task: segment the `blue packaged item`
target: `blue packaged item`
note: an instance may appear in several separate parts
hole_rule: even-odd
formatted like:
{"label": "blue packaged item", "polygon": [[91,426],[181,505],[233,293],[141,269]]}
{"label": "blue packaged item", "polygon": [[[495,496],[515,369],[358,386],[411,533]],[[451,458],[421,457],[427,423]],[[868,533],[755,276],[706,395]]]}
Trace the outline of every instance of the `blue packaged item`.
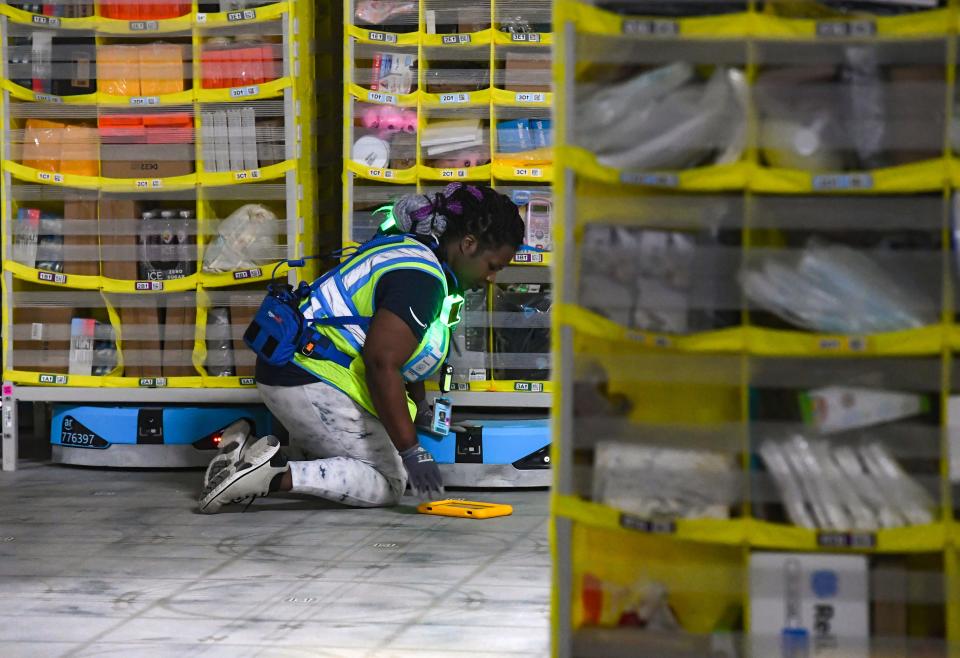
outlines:
{"label": "blue packaged item", "polygon": [[533,142],[531,138],[530,123],[528,119],[518,119],[516,120],[507,120],[498,122],[497,127],[497,135],[498,141],[497,148],[499,153],[515,153],[532,150],[533,146]]}
{"label": "blue packaged item", "polygon": [[552,146],[552,120],[548,119],[531,119],[529,122],[530,135],[532,142],[534,148],[548,148]]}

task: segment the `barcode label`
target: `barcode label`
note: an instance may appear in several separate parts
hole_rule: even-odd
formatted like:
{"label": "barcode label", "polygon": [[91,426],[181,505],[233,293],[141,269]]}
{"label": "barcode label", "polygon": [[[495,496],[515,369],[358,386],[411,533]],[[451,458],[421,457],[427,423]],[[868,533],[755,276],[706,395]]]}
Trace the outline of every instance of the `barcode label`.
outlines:
{"label": "barcode label", "polygon": [[542,263],[544,260],[544,255],[540,253],[517,253],[514,258],[514,262],[519,263]]}
{"label": "barcode label", "polygon": [[135,291],[160,291],[164,290],[164,281],[135,281]]}
{"label": "barcode label", "polygon": [[441,42],[445,45],[459,45],[471,43],[471,35],[467,34],[454,34],[450,35],[442,35]]}
{"label": "barcode label", "polygon": [[35,94],[34,97],[37,102],[59,103],[63,103],[63,99],[59,96],[46,94]]}
{"label": "barcode label", "polygon": [[540,168],[514,168],[514,177],[533,178],[541,178],[543,175],[543,170]]}
{"label": "barcode label", "polygon": [[857,548],[870,549],[875,548],[877,544],[876,535],[872,533],[823,532],[818,532],[817,537],[817,545],[822,548]]}
{"label": "barcode label", "polygon": [[256,180],[261,178],[261,172],[258,168],[253,170],[237,171],[234,175],[234,179],[238,181],[251,180]]}
{"label": "barcode label", "polygon": [[64,183],[64,175],[59,173],[45,172],[38,172],[37,177],[41,182]]}
{"label": "barcode label", "polygon": [[47,25],[53,27],[59,27],[61,23],[60,19],[56,17],[49,17],[47,16],[34,14],[31,18],[33,24],[40,25]]}
{"label": "barcode label", "polygon": [[460,93],[448,93],[440,95],[439,100],[440,104],[461,104],[470,102],[470,93],[458,92]]}
{"label": "barcode label", "polygon": [[661,187],[678,187],[680,183],[679,178],[676,174],[625,172],[621,174],[621,181],[623,184]]}
{"label": "barcode label", "polygon": [[542,36],[538,33],[513,33],[511,36],[511,41],[519,43],[525,42],[528,43],[538,43],[542,41]]}
{"label": "barcode label", "polygon": [[129,30],[134,32],[155,31],[159,30],[159,23],[156,21],[129,21]]}
{"label": "barcode label", "polygon": [[260,95],[259,85],[250,85],[252,86],[239,87],[230,89],[230,98],[241,98]]}
{"label": "barcode label", "polygon": [[830,174],[814,176],[812,183],[813,188],[820,191],[835,190],[863,190],[872,189],[874,185],[872,175],[868,174],[862,174],[852,173],[850,174]]}
{"label": "barcode label", "polygon": [[67,283],[68,279],[66,274],[43,271],[39,271],[37,279],[42,282],[59,284],[63,285]]}
{"label": "barcode label", "polygon": [[252,268],[252,269],[237,271],[233,272],[233,277],[235,280],[239,280],[255,278],[259,277],[263,274],[261,268]]}
{"label": "barcode label", "polygon": [[147,189],[159,189],[163,187],[163,183],[162,179],[137,179],[134,185],[136,189],[140,190]]}
{"label": "barcode label", "polygon": [[542,92],[517,92],[515,99],[517,103],[545,103],[547,99],[546,93]]}
{"label": "barcode label", "polygon": [[367,34],[370,41],[389,43],[397,43],[397,35],[389,33],[379,32],[375,31],[371,31]]}
{"label": "barcode label", "polygon": [[396,96],[379,92],[368,91],[367,97],[369,101],[377,103],[395,105],[399,102]]}
{"label": "barcode label", "polygon": [[235,11],[227,13],[227,22],[236,22],[247,21],[256,19],[256,11],[251,9],[252,10]]}
{"label": "barcode label", "polygon": [[544,387],[542,383],[536,382],[514,382],[514,391],[520,392],[542,393]]}
{"label": "barcode label", "polygon": [[876,35],[877,31],[876,23],[871,20],[853,20],[851,21],[818,21],[816,25],[816,36],[823,38],[852,37],[867,37]]}
{"label": "barcode label", "polygon": [[847,337],[845,338],[824,338],[819,341],[819,349],[826,351],[834,351],[847,350],[855,352],[861,352],[866,350],[867,342],[865,338],[861,337]]}
{"label": "barcode label", "polygon": [[670,37],[677,36],[680,32],[678,22],[671,20],[655,19],[657,20],[624,20],[622,27],[622,31],[624,35],[637,36],[647,36]]}
{"label": "barcode label", "polygon": [[156,96],[147,96],[145,97],[131,97],[129,100],[129,104],[132,106],[155,106],[160,104],[160,98]]}
{"label": "barcode label", "polygon": [[443,179],[451,179],[464,178],[468,176],[468,171],[465,169],[444,169],[440,171],[440,177]]}

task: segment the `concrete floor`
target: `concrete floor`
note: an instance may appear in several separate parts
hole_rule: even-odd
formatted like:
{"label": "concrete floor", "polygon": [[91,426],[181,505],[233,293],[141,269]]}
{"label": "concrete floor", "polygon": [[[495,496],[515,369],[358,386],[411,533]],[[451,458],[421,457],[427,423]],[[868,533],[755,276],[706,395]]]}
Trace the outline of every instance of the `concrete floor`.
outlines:
{"label": "concrete floor", "polygon": [[23,459],[17,472],[0,474],[0,655],[9,658],[24,656],[231,656],[482,658],[548,655],[549,598],[548,494],[544,491],[470,492],[452,496],[514,504],[514,516],[483,521],[419,515],[409,506],[379,510],[354,510],[306,500],[274,497],[256,501],[246,513],[234,506],[213,517],[194,513],[202,472],[106,470],[51,465]]}

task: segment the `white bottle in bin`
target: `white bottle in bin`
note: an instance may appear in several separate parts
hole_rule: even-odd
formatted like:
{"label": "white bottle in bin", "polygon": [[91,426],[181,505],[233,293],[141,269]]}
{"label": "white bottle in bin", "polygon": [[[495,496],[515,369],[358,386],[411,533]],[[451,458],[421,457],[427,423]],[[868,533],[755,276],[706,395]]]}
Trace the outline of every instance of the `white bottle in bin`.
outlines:
{"label": "white bottle in bin", "polygon": [[858,555],[787,553],[758,553],[750,555],[750,585],[751,655],[774,658],[868,658],[870,654],[869,583],[866,557]]}

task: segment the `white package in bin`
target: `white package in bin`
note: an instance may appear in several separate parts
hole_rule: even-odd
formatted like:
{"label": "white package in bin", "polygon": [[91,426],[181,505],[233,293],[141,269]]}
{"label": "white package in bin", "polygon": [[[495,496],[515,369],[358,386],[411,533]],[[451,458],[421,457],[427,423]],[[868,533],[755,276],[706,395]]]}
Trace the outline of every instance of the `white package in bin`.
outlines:
{"label": "white package in bin", "polygon": [[794,553],[769,553],[757,552],[750,555],[750,635],[751,655],[767,658],[794,656],[808,656],[812,658],[869,658],[869,576],[866,556]]}
{"label": "white package in bin", "polygon": [[270,262],[273,258],[276,247],[276,229],[277,217],[270,209],[259,204],[246,204],[233,212],[218,225],[216,238],[207,246],[204,257],[204,272],[225,272],[254,267]]}
{"label": "white package in bin", "polygon": [[737,499],[738,472],[733,456],[706,450],[665,448],[612,441],[602,441],[597,444],[595,455],[593,485],[593,500],[645,518],[657,517],[729,519],[729,508]]}
{"label": "white package in bin", "polygon": [[818,432],[825,434],[872,426],[906,418],[925,412],[930,408],[924,395],[853,387],[831,386],[809,391],[801,395],[801,404],[804,414],[804,421],[814,426]]}
{"label": "white package in bin", "polygon": [[947,428],[949,444],[949,465],[950,481],[954,483],[960,482],[960,396],[952,396],[948,399],[947,414]]}

